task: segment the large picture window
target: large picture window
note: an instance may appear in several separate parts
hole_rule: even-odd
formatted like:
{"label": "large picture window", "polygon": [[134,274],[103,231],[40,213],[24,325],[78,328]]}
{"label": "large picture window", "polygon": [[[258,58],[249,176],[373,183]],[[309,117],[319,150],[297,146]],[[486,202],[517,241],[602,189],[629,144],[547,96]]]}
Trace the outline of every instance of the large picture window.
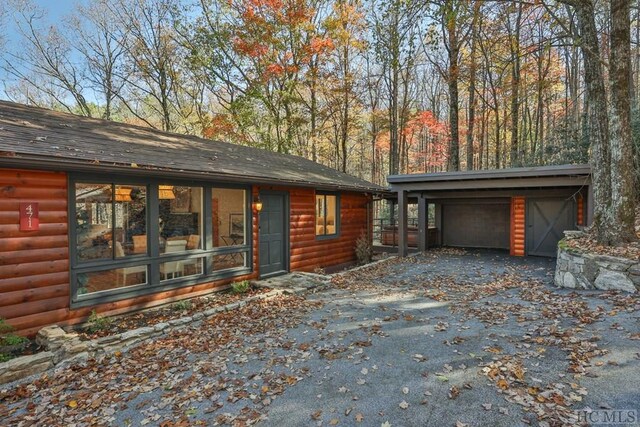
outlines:
{"label": "large picture window", "polygon": [[150,292],[198,283],[219,278],[232,277],[250,272],[250,233],[248,229],[251,219],[247,189],[157,181],[148,183],[100,182],[72,178],[71,193],[71,213],[76,225],[71,227],[73,247],[71,265],[73,286],[72,305],[76,306],[119,299]]}
{"label": "large picture window", "polygon": [[337,195],[329,194],[322,194],[318,193],[316,196],[316,236],[333,236],[338,234],[339,220],[339,203]]}

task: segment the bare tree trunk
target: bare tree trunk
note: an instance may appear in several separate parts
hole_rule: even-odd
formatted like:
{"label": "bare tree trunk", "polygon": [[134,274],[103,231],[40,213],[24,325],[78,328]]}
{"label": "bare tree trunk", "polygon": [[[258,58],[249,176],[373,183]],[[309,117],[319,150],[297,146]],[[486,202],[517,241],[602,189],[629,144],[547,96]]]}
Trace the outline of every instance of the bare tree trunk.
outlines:
{"label": "bare tree trunk", "polygon": [[477,30],[480,7],[480,2],[475,0],[473,12],[472,29],[470,58],[469,95],[468,117],[466,149],[466,170],[473,170],[474,166],[473,162],[474,154],[473,141],[474,143],[474,133],[476,102],[475,94],[476,72],[476,51],[478,35],[478,30]]}
{"label": "bare tree trunk", "polygon": [[456,15],[453,11],[453,5],[449,2],[449,15],[446,22],[447,38],[447,46],[449,66],[448,74],[449,110],[450,137],[449,156],[449,170],[455,171],[459,170],[459,100],[458,83],[459,67],[459,49],[457,29]]}
{"label": "bare tree trunk", "polygon": [[511,134],[510,163],[511,167],[516,167],[521,165],[521,159],[518,158],[518,145],[519,141],[518,137],[519,117],[519,97],[520,75],[520,35],[522,11],[522,2],[519,2],[515,31],[513,38],[515,40],[510,40],[511,56],[513,64],[512,69],[511,114]]}
{"label": "bare tree trunk", "polygon": [[607,228],[609,243],[614,244],[636,240],[634,225],[635,215],[635,198],[630,99],[631,89],[630,37],[630,9],[628,0],[611,0],[611,16],[612,28],[610,37],[611,41],[610,67],[609,74],[611,89],[610,138],[611,156],[611,222]]}

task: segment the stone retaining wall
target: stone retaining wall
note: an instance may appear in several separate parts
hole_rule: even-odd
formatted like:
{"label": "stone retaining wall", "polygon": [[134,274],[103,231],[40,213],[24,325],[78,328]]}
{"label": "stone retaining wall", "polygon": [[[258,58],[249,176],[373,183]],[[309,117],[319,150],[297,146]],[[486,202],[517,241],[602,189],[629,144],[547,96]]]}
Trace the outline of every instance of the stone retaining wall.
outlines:
{"label": "stone retaining wall", "polygon": [[554,280],[557,287],[581,289],[620,290],[630,292],[640,292],[640,261],[634,261],[629,259],[589,253],[583,253],[564,247],[560,242],[558,250],[555,276]]}
{"label": "stone retaining wall", "polygon": [[40,330],[36,337],[36,343],[46,350],[35,354],[16,358],[0,364],[0,384],[12,382],[33,375],[41,373],[53,367],[76,362],[81,362],[91,358],[99,359],[109,354],[119,351],[124,352],[149,339],[168,334],[171,330],[176,330],[210,317],[220,312],[233,310],[246,305],[249,302],[261,299],[269,299],[284,293],[294,293],[281,290],[275,290],[264,294],[249,297],[244,300],[213,308],[185,317],[171,320],[167,322],[139,328],[89,341],[82,341],[76,333],[68,333],[56,325],[46,327]]}

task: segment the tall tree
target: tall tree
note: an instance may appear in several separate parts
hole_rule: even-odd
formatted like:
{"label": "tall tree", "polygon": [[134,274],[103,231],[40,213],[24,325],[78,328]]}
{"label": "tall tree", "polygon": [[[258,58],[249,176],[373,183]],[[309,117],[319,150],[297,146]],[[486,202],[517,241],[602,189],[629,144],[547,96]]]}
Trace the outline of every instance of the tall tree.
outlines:
{"label": "tall tree", "polygon": [[385,97],[389,121],[389,174],[395,174],[400,173],[401,139],[402,122],[408,119],[402,116],[402,112],[408,110],[406,103],[410,100],[405,91],[409,84],[408,79],[414,78],[414,67],[418,33],[418,25],[424,6],[422,2],[410,0],[394,0],[387,2],[374,1],[370,3],[370,9],[373,45],[382,70],[383,80],[386,86]]}
{"label": "tall tree", "polygon": [[511,132],[510,155],[510,163],[511,167],[516,167],[521,165],[519,154],[519,111],[520,105],[519,96],[521,73],[521,63],[520,40],[523,3],[518,1],[516,8],[515,28],[512,33],[511,24],[510,13],[507,13],[507,26],[509,38],[509,45],[512,65],[511,70]]}
{"label": "tall tree", "polygon": [[[108,3],[111,13],[128,32],[123,44],[126,55],[126,63],[118,77],[125,81],[125,90],[116,93],[118,98],[133,115],[151,127],[157,127],[167,131],[176,130],[175,116],[180,114],[180,101],[179,96],[181,76],[181,59],[184,55],[175,39],[173,22],[177,14],[177,3],[173,0],[118,0]],[[148,111],[154,113],[150,118]]]}
{"label": "tall tree", "polygon": [[[45,11],[28,0],[14,3],[17,30],[21,37],[21,42],[18,48],[9,53],[1,67],[20,82],[22,87],[32,91],[43,93],[50,100],[55,104],[71,112],[76,112],[86,116],[92,116],[92,109],[85,97],[86,84],[82,77],[82,70],[72,59],[73,48],[71,42],[58,26],[50,26],[48,30],[42,30],[43,21],[46,17]],[[35,96],[27,98],[31,100],[36,100]]]}
{"label": "tall tree", "polygon": [[75,46],[83,61],[86,65],[83,76],[95,92],[101,96],[104,103],[102,117],[108,120],[112,118],[114,103],[121,91],[124,84],[128,77],[123,70],[123,60],[125,53],[126,27],[120,25],[109,9],[107,0],[100,0],[92,3],[87,6],[79,5],[77,11],[68,18],[69,24],[76,36]]}
{"label": "tall tree", "polygon": [[611,23],[609,69],[610,103],[607,96],[605,75],[595,19],[595,9],[593,0],[561,0],[575,9],[578,20],[580,33],[580,45],[583,55],[588,115],[588,130],[591,143],[591,154],[595,204],[594,228],[597,239],[601,244],[614,245],[636,239],[634,226],[635,212],[635,190],[633,184],[633,161],[631,143],[630,100],[630,13],[628,0],[611,0],[609,5]]}
{"label": "tall tree", "polygon": [[477,102],[476,98],[477,60],[477,40],[479,36],[478,26],[480,25],[481,15],[481,1],[475,0],[473,6],[473,16],[471,24],[471,42],[469,62],[469,90],[467,124],[466,153],[466,170],[474,170],[474,139],[475,117]]}

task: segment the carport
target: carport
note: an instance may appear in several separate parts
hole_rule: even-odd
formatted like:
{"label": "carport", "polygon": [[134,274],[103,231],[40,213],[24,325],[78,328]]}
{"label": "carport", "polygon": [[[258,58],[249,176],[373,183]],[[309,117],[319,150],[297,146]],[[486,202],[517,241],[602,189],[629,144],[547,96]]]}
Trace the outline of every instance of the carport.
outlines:
{"label": "carport", "polygon": [[[593,209],[590,165],[558,165],[549,166],[495,170],[448,172],[388,176],[389,187],[397,198],[398,214],[398,254],[405,257],[408,252],[408,220],[407,215],[409,203],[416,203],[418,207],[418,250],[425,250],[431,246],[444,246],[500,249],[509,250],[512,255],[555,256],[558,242],[566,231],[591,224]],[[427,233],[428,213],[431,204],[435,213],[435,233]]]}

